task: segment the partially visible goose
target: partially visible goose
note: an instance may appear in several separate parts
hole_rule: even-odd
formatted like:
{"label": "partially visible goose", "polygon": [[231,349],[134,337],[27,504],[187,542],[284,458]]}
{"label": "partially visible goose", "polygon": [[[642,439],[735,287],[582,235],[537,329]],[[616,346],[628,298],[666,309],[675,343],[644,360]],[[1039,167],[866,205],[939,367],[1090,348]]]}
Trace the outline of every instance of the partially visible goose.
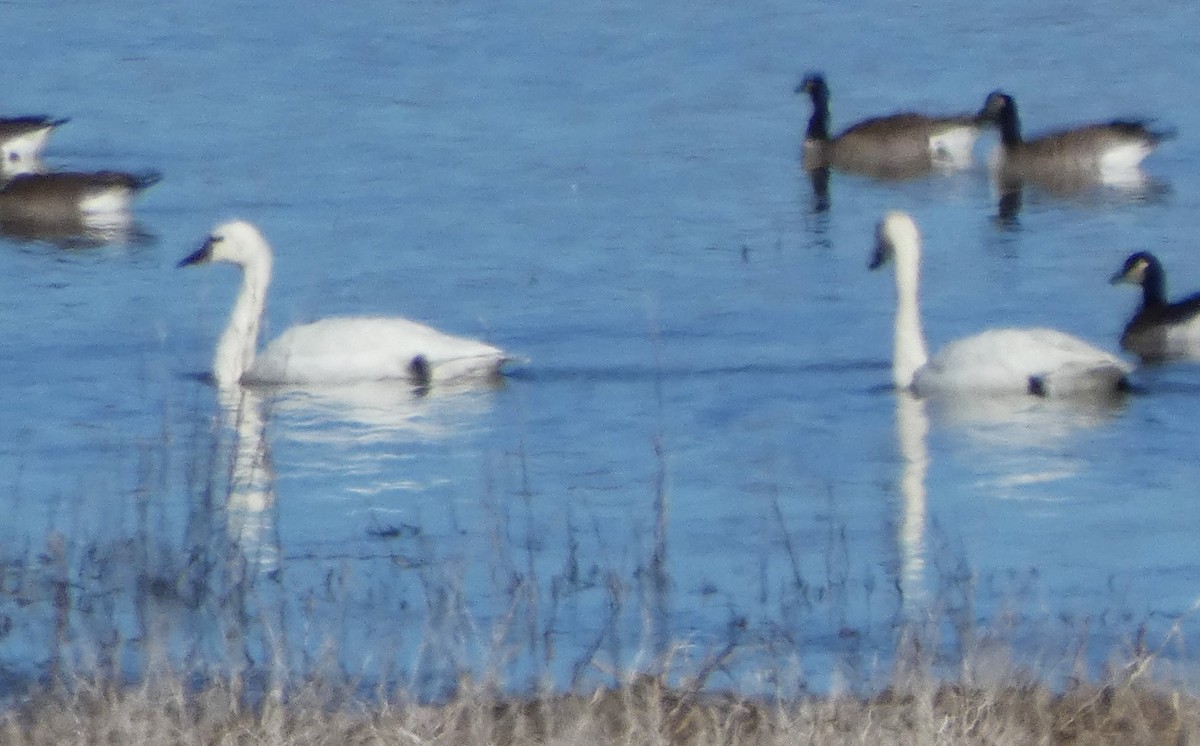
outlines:
{"label": "partially visible goose", "polygon": [[943,394],[1034,394],[1044,396],[1077,396],[1110,394],[1126,389],[1131,366],[1120,358],[1064,333],[1046,328],[1004,328],[988,330],[950,343],[930,359],[921,325],[918,295],[920,255],[920,236],[914,220],[907,213],[892,211],[877,224],[876,245],[870,269],[876,269],[894,260],[897,297],[894,334],[893,381],[898,389],[909,389],[920,395]]}
{"label": "partially visible goose", "polygon": [[14,177],[0,187],[0,220],[50,223],[67,219],[92,218],[103,220],[111,216],[128,213],[135,197],[143,191],[161,180],[161,175],[155,172],[136,174],[113,171],[92,172],[62,172],[23,174]]}
{"label": "partially visible goose", "polygon": [[1017,107],[1013,97],[1001,91],[994,91],[986,98],[980,117],[1000,128],[1000,142],[991,156],[990,165],[994,175],[1004,184],[1032,181],[1053,188],[1058,185],[1071,189],[1088,183],[1120,186],[1141,185],[1144,179],[1139,165],[1161,141],[1171,138],[1172,132],[1151,129],[1147,120],[1115,120],[1053,131],[1031,139],[1023,139]]}
{"label": "partially visible goose", "polygon": [[396,317],[340,317],[292,327],[257,354],[257,344],[273,262],[271,248],[256,227],[242,220],[218,225],[201,247],[179,263],[179,267],[210,262],[229,262],[242,269],[242,283],[227,326],[216,347],[212,373],[220,387],[240,383],[285,384],[322,384],[394,379],[405,380],[419,386],[472,379],[494,380],[510,357],[505,352],[489,344],[447,334],[408,319]]}
{"label": "partially visible goose", "polygon": [[850,126],[832,138],[829,131],[829,87],[820,73],[810,73],[804,77],[794,92],[809,94],[813,109],[805,134],[803,160],[804,169],[832,168],[894,178],[921,174],[935,168],[958,169],[969,167],[972,162],[972,150],[983,124],[977,115],[966,115],[937,117],[911,112],[903,112],[866,119]]}
{"label": "partially visible goose", "polygon": [[68,121],[68,119],[37,115],[16,117],[0,118],[0,156],[3,160],[0,164],[0,174],[7,176],[40,170],[40,157],[48,139],[54,129]]}
{"label": "partially visible goose", "polygon": [[1128,283],[1142,286],[1142,303],[1127,324],[1121,337],[1121,347],[1145,361],[1159,361],[1172,358],[1200,356],[1200,292],[1175,302],[1168,302],[1167,297],[1165,272],[1159,260],[1150,252],[1138,252],[1129,256],[1121,268],[1110,280],[1111,284]]}

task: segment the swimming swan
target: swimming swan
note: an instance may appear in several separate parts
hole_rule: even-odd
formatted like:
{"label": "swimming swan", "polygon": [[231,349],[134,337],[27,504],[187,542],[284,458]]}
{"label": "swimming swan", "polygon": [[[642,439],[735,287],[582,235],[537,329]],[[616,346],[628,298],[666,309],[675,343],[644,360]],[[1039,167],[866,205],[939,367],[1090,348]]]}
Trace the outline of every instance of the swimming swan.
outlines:
{"label": "swimming swan", "polygon": [[482,342],[448,335],[408,319],[393,317],[340,317],[291,327],[256,356],[258,338],[272,266],[272,250],[259,231],[248,222],[236,221],[218,225],[200,248],[180,262],[179,267],[210,262],[227,262],[241,266],[243,279],[230,319],[217,345],[211,372],[219,386],[237,383],[292,384],[344,383],[369,380],[404,379],[421,386],[439,382],[495,378],[509,357],[500,349]]}
{"label": "swimming swan", "polygon": [[1136,355],[1144,361],[1159,361],[1172,358],[1200,356],[1200,292],[1175,302],[1167,302],[1165,271],[1158,259],[1150,252],[1138,252],[1129,256],[1121,268],[1110,280],[1111,284],[1127,283],[1140,285],[1143,290],[1141,305],[1124,328],[1120,343],[1122,348]]}
{"label": "swimming swan", "polygon": [[1031,139],[1023,138],[1015,99],[1001,91],[993,91],[986,99],[979,117],[999,128],[1001,141],[990,158],[990,168],[1000,182],[1034,181],[1053,188],[1061,184],[1067,188],[1076,187],[1085,179],[1097,184],[1120,186],[1140,185],[1145,178],[1139,169],[1140,163],[1160,142],[1173,136],[1171,132],[1152,130],[1146,120],[1120,120],[1082,125],[1046,133]]}
{"label": "swimming swan", "polygon": [[897,295],[892,378],[896,387],[924,395],[941,393],[1022,394],[1061,396],[1111,393],[1126,389],[1131,366],[1119,358],[1065,333],[1045,328],[1006,328],[989,330],[948,344],[930,360],[920,322],[918,295],[920,252],[920,236],[914,220],[907,213],[891,211],[878,223],[876,248],[869,268],[876,269],[894,260]]}
{"label": "swimming swan", "polygon": [[829,90],[823,75],[810,72],[796,88],[795,93],[808,93],[813,109],[805,134],[803,164],[806,170],[830,167],[884,177],[916,176],[933,168],[959,169],[971,166],[974,144],[984,123],[978,115],[934,116],[910,112],[903,112],[866,119],[850,126],[833,138],[829,133]]}

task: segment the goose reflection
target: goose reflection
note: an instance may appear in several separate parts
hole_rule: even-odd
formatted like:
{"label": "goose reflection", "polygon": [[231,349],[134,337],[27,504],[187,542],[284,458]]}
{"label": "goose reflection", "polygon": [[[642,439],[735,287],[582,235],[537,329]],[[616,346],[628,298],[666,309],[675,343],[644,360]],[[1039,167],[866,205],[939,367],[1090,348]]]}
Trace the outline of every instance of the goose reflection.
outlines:
{"label": "goose reflection", "polygon": [[154,236],[149,232],[127,211],[92,215],[69,214],[53,217],[43,217],[33,218],[0,214],[0,236],[19,243],[41,242],[67,249],[83,249],[115,244],[146,244],[154,241]]}
{"label": "goose reflection", "polygon": [[1129,204],[1159,204],[1171,194],[1171,184],[1138,168],[1125,173],[1120,180],[1102,180],[1086,174],[1065,172],[1032,179],[999,176],[993,171],[991,182],[997,198],[997,217],[1004,223],[1014,223],[1029,201],[1036,205],[1044,199],[1081,206],[1099,206]]}

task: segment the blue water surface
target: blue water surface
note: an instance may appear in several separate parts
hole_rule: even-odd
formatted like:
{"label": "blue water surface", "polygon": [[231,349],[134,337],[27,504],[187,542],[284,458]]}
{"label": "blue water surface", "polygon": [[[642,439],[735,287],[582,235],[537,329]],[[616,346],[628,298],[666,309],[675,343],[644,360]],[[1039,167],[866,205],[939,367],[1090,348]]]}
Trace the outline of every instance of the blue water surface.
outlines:
{"label": "blue water surface", "polygon": [[[864,677],[888,663],[902,625],[943,627],[947,645],[976,629],[1010,630],[1018,649],[1040,653],[1086,628],[1097,665],[1147,624],[1153,642],[1195,638],[1200,557],[1196,446],[1200,423],[1200,367],[1185,363],[1139,373],[1140,392],[1112,406],[1085,410],[1038,405],[1000,411],[925,406],[890,391],[892,278],[866,270],[876,219],[892,207],[912,211],[927,238],[922,301],[931,346],[991,325],[1052,325],[1113,349],[1136,297],[1105,282],[1131,250],[1154,249],[1180,292],[1200,285],[1193,221],[1200,195],[1200,108],[1193,105],[1199,9],[1173,3],[857,3],[456,3],[40,3],[0,2],[9,50],[4,112],[69,115],[45,154],[52,168],[161,170],[165,178],[136,207],[142,237],[89,248],[0,239],[0,558],[4,569],[0,661],[10,671],[38,677],[64,656],[83,668],[116,654],[134,668],[144,642],[163,632],[185,659],[221,668],[285,661],[297,673],[322,665],[327,650],[349,674],[444,691],[459,670],[495,671],[512,686],[602,680],[667,657],[701,662],[733,645],[711,682],[720,686],[825,686],[844,663]],[[826,205],[797,166],[808,102],[791,91],[806,70],[824,69],[832,86],[834,127],[890,110],[972,111],[998,86],[1016,95],[1027,131],[1122,115],[1154,116],[1180,133],[1145,163],[1156,189],[1136,196],[1105,192],[1066,200],[1034,191],[1004,220],[982,164],[995,138],[984,137],[975,170],[896,184],[834,173]],[[254,392],[231,404],[203,379],[239,279],[230,267],[175,269],[214,224],[236,216],[258,224],[277,252],[267,331],[339,313],[403,315],[492,342],[527,358],[500,389],[414,396],[401,385]],[[53,601],[54,581],[71,577],[69,608]]]}

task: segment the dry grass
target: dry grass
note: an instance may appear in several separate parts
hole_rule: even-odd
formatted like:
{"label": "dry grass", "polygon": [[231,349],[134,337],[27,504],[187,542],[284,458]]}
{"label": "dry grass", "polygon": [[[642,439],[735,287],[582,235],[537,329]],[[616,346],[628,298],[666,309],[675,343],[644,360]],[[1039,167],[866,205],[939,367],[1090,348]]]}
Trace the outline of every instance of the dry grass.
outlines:
{"label": "dry grass", "polygon": [[6,744],[453,744],[461,746],[527,744],[731,745],[811,744],[1188,744],[1200,731],[1200,698],[1145,679],[1148,661],[1140,661],[1099,682],[1075,683],[1061,693],[1013,674],[990,686],[943,682],[909,672],[872,697],[826,695],[779,702],[702,691],[682,685],[667,685],[660,677],[636,676],[620,686],[579,694],[550,694],[534,697],[501,696],[489,687],[465,685],[447,703],[418,704],[396,696],[370,701],[323,680],[312,680],[287,695],[248,696],[245,684],[233,679],[193,687],[184,675],[154,675],[133,688],[106,681],[81,682],[31,694],[0,718],[0,739]]}

